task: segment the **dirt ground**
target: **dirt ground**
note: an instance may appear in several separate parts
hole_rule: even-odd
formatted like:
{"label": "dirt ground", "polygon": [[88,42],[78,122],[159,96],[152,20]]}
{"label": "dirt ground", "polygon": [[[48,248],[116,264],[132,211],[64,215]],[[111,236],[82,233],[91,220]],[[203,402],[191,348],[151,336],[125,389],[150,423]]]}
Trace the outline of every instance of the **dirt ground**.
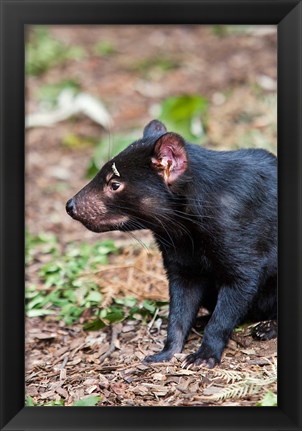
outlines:
{"label": "dirt ground", "polygon": [[[261,26],[221,34],[212,27],[198,26],[135,26],[71,27],[58,26],[50,28],[51,34],[62,42],[81,46],[87,54],[81,61],[71,60],[50,69],[38,77],[28,76],[26,83],[26,109],[28,114],[39,109],[37,94],[42,85],[54,83],[64,78],[79,81],[82,90],[101,99],[113,118],[112,134],[136,130],[138,138],[145,124],[153,118],[154,108],[163,98],[177,94],[200,94],[208,99],[209,106],[207,134],[211,148],[222,149],[243,146],[264,147],[276,153],[276,32],[274,28]],[[100,396],[99,405],[158,406],[204,406],[211,405],[254,406],[268,390],[276,393],[276,380],[272,377],[276,368],[277,342],[273,340],[259,343],[251,339],[249,326],[235,334],[226,349],[221,365],[211,371],[202,367],[183,369],[181,364],[185,356],[198,348],[202,337],[196,330],[192,331],[183,354],[178,354],[170,363],[145,365],[141,360],[148,354],[159,351],[163,345],[166,331],[166,320],[159,315],[146,326],[135,320],[127,320],[96,332],[85,332],[82,327],[88,316],[83,315],[78,323],[68,326],[51,316],[26,319],[26,394],[39,404],[63,400],[64,405],[71,405],[76,401],[92,395]],[[58,236],[62,252],[71,241],[92,243],[100,238],[69,218],[65,212],[65,202],[86,183],[85,172],[93,151],[89,146],[70,148],[62,144],[64,137],[70,133],[84,137],[109,139],[107,132],[85,116],[80,116],[48,128],[31,128],[26,131],[26,226],[31,235],[49,231]],[[130,294],[140,299],[167,299],[167,285],[159,254],[155,249],[149,232],[142,232],[137,236],[149,245],[149,251],[141,248],[125,234],[114,232],[102,234],[102,238],[112,238],[122,247],[123,253],[110,259],[110,264],[100,270],[108,301],[117,294]],[[132,67],[143,59],[154,58],[164,55],[179,65],[169,71],[155,70],[149,76]],[[116,49],[115,55],[101,57],[94,54],[92,47],[99,40],[109,41]],[[38,258],[26,271],[28,284],[36,279],[40,263]],[[225,389],[230,390],[222,400],[215,396]],[[249,379],[259,380],[248,386],[243,383]]]}

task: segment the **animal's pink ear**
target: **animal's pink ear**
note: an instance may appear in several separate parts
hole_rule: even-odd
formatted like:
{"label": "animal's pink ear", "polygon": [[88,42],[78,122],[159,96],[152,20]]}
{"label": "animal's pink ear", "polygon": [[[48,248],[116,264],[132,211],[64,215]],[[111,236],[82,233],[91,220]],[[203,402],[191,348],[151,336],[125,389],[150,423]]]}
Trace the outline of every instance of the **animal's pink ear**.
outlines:
{"label": "animal's pink ear", "polygon": [[154,150],[154,154],[152,158],[152,164],[159,172],[163,177],[166,184],[171,185],[180,175],[186,171],[187,167],[187,156],[185,148],[185,143],[183,139],[180,135],[173,133],[168,133],[163,136],[156,142]]}

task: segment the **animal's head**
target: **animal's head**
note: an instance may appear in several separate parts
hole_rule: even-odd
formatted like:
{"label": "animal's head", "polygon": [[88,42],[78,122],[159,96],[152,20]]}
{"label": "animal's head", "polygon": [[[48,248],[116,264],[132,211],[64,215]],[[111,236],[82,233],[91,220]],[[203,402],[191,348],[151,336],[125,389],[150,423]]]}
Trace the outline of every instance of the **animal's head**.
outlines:
{"label": "animal's head", "polygon": [[79,221],[89,229],[95,232],[103,232],[111,230],[132,230],[146,228],[154,230],[156,226],[164,222],[169,212],[169,206],[176,192],[184,182],[188,168],[188,164],[185,141],[178,134],[167,132],[166,127],[159,121],[153,120],[145,127],[142,139],[133,143],[103,166],[96,176],[66,204],[66,211],[73,218]]}

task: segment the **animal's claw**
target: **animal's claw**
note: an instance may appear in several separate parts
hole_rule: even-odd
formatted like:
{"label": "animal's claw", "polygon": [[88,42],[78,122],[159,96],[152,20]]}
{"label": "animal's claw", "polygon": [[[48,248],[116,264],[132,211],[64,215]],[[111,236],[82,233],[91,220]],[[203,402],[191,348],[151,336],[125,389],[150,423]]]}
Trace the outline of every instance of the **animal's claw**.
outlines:
{"label": "animal's claw", "polygon": [[198,353],[194,353],[187,356],[182,364],[182,368],[185,368],[190,369],[188,368],[194,365],[194,366],[198,366],[202,365],[206,366],[211,369],[215,367],[219,362],[218,360],[213,357],[205,358],[200,354]]}

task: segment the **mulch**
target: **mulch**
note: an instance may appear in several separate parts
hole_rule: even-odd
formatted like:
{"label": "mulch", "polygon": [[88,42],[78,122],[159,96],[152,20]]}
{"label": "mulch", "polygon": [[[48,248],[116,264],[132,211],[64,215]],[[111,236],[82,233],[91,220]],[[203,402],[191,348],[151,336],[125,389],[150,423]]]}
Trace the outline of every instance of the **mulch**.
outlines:
{"label": "mulch", "polygon": [[[181,365],[186,355],[197,349],[201,339],[197,334],[192,334],[185,348],[185,353],[178,354],[168,363],[145,365],[142,361],[147,354],[158,352],[163,345],[166,329],[164,324],[153,328],[145,326],[134,320],[116,324],[110,329],[88,333],[83,331],[80,323],[69,328],[50,319],[31,318],[27,322],[26,331],[27,335],[26,348],[26,394],[31,396],[36,403],[63,400],[66,406],[72,405],[75,401],[93,395],[101,396],[99,405],[108,406],[120,405],[125,406],[195,406],[212,405],[253,406],[269,390],[276,391],[276,382],[259,387],[259,391],[242,399],[213,400],[211,397],[230,385],[226,379],[234,371],[237,380],[245,381],[246,376],[259,379],[265,375],[265,371],[272,372],[276,355],[276,340],[264,342],[254,342],[248,334],[248,329],[235,341],[231,339],[220,367],[210,370],[203,367],[197,367],[190,369],[183,369]],[[110,349],[111,355],[105,355]]]}
{"label": "mulch", "polygon": [[[66,406],[71,405],[76,401],[92,395],[101,396],[99,405],[166,406],[230,405],[234,406],[253,405],[269,390],[276,391],[276,382],[260,385],[255,389],[256,393],[248,393],[244,396],[218,400],[213,397],[237,382],[244,386],[247,378],[258,379],[268,377],[276,365],[277,340],[261,342],[254,341],[250,335],[251,326],[244,327],[240,333],[234,333],[229,343],[220,366],[212,370],[202,367],[183,369],[182,364],[186,355],[197,350],[201,341],[201,336],[194,328],[182,354],[178,354],[168,363],[146,365],[143,361],[145,356],[159,351],[163,346],[166,334],[166,312],[159,311],[147,324],[139,320],[126,320],[99,331],[85,332],[82,325],[88,316],[81,316],[80,323],[69,326],[51,316],[27,319],[26,330],[26,394],[32,397],[35,403],[44,403],[62,400]],[[140,300],[147,298],[163,301],[167,299],[167,284],[158,251],[151,248],[147,249],[127,246],[121,255],[112,257],[110,265],[102,266],[88,277],[99,283],[104,296],[102,305],[111,303],[112,298],[130,295]]]}

